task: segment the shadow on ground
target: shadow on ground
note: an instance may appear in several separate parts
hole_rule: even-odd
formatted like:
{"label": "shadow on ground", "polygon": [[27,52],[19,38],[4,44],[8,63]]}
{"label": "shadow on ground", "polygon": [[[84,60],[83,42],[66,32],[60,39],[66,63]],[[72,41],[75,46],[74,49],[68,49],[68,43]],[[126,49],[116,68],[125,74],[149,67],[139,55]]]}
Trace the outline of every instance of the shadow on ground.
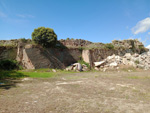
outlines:
{"label": "shadow on ground", "polygon": [[15,71],[0,71],[0,89],[6,89],[7,90],[13,87],[16,87],[16,83],[19,83],[20,82],[20,78],[24,77],[28,77],[27,76],[19,72]]}

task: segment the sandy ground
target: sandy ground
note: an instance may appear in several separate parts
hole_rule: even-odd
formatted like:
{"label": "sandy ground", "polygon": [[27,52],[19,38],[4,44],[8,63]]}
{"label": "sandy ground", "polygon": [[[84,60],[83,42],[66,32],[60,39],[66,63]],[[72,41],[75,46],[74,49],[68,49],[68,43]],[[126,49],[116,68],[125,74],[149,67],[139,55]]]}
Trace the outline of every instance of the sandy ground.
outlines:
{"label": "sandy ground", "polygon": [[12,87],[6,88],[0,87],[0,113],[150,113],[150,71],[145,71],[143,72],[119,72],[121,73],[113,72],[104,72],[106,73],[99,72],[77,73],[69,74],[65,75],[61,75],[55,78],[38,78],[34,79],[30,78],[25,78],[17,83]]}

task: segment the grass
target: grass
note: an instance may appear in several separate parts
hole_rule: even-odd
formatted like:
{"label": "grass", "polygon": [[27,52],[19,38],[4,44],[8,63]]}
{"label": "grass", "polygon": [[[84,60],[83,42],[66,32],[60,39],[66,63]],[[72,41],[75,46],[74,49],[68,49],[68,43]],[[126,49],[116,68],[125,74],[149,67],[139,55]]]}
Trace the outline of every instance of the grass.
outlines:
{"label": "grass", "polygon": [[29,76],[27,77],[36,78],[46,78],[53,77],[57,75],[57,73],[51,72],[36,72],[38,71],[32,72],[25,72],[21,71],[21,73],[24,73],[22,74]]}
{"label": "grass", "polygon": [[25,75],[22,73],[18,71],[13,70],[9,71],[7,71],[1,70],[0,73],[0,80],[7,79],[14,79],[26,77],[28,75]]}
{"label": "grass", "polygon": [[52,69],[36,69],[34,70],[20,70],[16,71],[18,70],[7,71],[1,70],[0,73],[0,80],[7,79],[17,79],[25,77],[38,78],[47,78],[56,77],[63,74],[76,73],[72,71],[67,72],[69,71],[59,70],[57,69],[56,71],[58,72],[53,72]]}

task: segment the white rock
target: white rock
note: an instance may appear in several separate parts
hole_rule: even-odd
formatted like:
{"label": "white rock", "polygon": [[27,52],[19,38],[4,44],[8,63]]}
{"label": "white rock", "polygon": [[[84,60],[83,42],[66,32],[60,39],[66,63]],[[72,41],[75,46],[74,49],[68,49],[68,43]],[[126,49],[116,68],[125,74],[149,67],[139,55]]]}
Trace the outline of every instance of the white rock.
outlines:
{"label": "white rock", "polygon": [[124,58],[131,59],[131,53],[126,53],[124,56],[126,57]]}
{"label": "white rock", "polygon": [[111,59],[115,58],[115,54],[111,55],[113,56],[109,56],[108,55],[107,60],[111,60]]}
{"label": "white rock", "polygon": [[58,72],[54,69],[52,69],[53,72]]}
{"label": "white rock", "polygon": [[115,62],[114,62],[110,64],[111,67],[115,67],[119,65]]}
{"label": "white rock", "polygon": [[144,65],[140,64],[137,64],[137,67],[140,68],[144,68]]}
{"label": "white rock", "polygon": [[74,63],[73,66],[73,70],[83,71],[82,70],[82,65],[79,63]]}
{"label": "white rock", "polygon": [[94,69],[98,71],[99,71],[99,68],[95,67]]}
{"label": "white rock", "polygon": [[120,67],[115,68],[118,70],[119,68]]}
{"label": "white rock", "polygon": [[137,57],[140,55],[136,53],[132,56]]}
{"label": "white rock", "polygon": [[94,62],[95,67],[97,67],[102,65],[107,61],[102,61],[98,62]]}
{"label": "white rock", "polygon": [[128,65],[129,60],[128,62],[127,58],[123,58],[123,61],[122,61],[124,65]]}

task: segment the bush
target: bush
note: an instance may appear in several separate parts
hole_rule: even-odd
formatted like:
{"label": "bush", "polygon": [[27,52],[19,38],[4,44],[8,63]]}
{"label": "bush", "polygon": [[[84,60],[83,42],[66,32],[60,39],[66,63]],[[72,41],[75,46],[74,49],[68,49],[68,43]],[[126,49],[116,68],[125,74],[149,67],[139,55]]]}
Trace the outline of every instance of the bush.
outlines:
{"label": "bush", "polygon": [[77,61],[79,62],[77,63],[80,63],[82,65],[83,64],[87,66],[89,69],[90,67],[89,63],[87,63],[83,60],[82,56],[78,57],[81,59]]}
{"label": "bush", "polygon": [[28,40],[24,38],[20,38],[19,40],[24,43],[27,43]]}
{"label": "bush", "polygon": [[13,60],[1,60],[0,63],[0,70],[9,70],[18,69],[19,67],[17,61]]}
{"label": "bush", "polygon": [[114,45],[110,43],[106,44],[105,43],[105,48],[112,49],[114,49]]}
{"label": "bush", "polygon": [[68,40],[70,40],[70,38],[65,39]]}
{"label": "bush", "polygon": [[54,47],[56,44],[57,40],[57,36],[54,31],[54,30],[50,28],[40,27],[36,29],[34,29],[34,31],[32,33],[32,40],[36,43],[42,45],[44,47]]}

